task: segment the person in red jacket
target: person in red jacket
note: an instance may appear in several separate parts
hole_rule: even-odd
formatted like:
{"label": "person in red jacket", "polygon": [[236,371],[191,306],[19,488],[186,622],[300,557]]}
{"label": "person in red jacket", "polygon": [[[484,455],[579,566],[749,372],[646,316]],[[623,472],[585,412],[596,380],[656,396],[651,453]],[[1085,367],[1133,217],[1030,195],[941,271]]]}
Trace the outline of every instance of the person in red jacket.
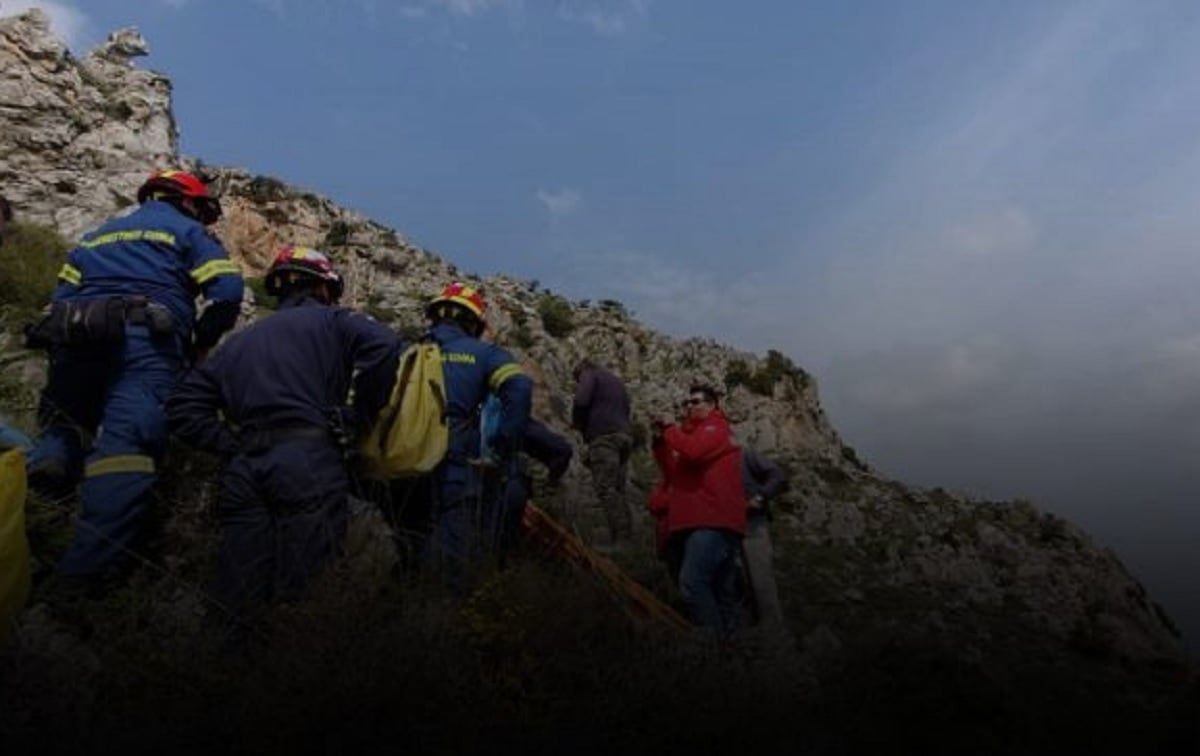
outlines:
{"label": "person in red jacket", "polygon": [[741,595],[738,556],[746,524],[746,504],[741,477],[741,455],[733,441],[728,420],[719,407],[718,393],[710,386],[697,384],[691,387],[685,405],[686,417],[679,426],[664,418],[654,421],[654,453],[663,479],[650,501],[650,510],[659,519],[660,546],[677,581],[684,602],[697,625],[711,629],[724,639],[736,628]]}

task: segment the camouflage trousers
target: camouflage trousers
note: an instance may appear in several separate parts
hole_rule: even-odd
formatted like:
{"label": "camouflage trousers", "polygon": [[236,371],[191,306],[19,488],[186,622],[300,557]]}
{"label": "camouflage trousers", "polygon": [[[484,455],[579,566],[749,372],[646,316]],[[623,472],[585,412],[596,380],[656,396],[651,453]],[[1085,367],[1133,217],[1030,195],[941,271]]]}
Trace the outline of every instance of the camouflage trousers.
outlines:
{"label": "camouflage trousers", "polygon": [[745,536],[742,542],[745,567],[752,590],[755,612],[759,624],[765,629],[772,631],[781,631],[784,627],[784,620],[773,568],[773,552],[767,517],[762,514],[748,516]]}
{"label": "camouflage trousers", "polygon": [[618,432],[598,436],[589,442],[587,463],[592,475],[596,496],[607,517],[609,533],[613,543],[630,541],[632,537],[631,515],[625,497],[625,493],[628,463],[632,446],[631,434]]}

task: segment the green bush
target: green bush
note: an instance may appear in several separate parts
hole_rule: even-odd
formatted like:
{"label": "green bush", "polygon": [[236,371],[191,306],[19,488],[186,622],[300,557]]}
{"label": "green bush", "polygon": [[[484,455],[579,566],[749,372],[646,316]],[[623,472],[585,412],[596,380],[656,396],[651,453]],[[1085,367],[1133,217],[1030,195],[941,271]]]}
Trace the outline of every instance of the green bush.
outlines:
{"label": "green bush", "polygon": [[288,196],[287,186],[280,180],[273,177],[260,175],[253,178],[242,193],[258,203],[285,200]]}
{"label": "green bush", "polygon": [[769,396],[773,394],[775,384],[784,377],[795,372],[796,368],[789,358],[775,350],[768,350],[766,361],[754,375],[750,388],[758,393]]}
{"label": "green bush", "polygon": [[0,247],[0,307],[7,311],[8,319],[17,326],[36,315],[49,300],[70,246],[53,228],[29,222],[13,222],[5,228],[4,242]]}
{"label": "green bush", "polygon": [[6,421],[19,428],[28,429],[33,427],[39,392],[38,387],[24,380],[19,371],[7,370],[0,372],[0,413]]}
{"label": "green bush", "polygon": [[511,332],[511,342],[517,347],[523,349],[527,349],[531,347],[536,343],[533,334],[529,329],[525,321],[519,321],[514,326]]}
{"label": "green bush", "polygon": [[740,359],[731,360],[726,369],[725,382],[728,391],[739,385],[745,386],[753,392],[765,396],[773,396],[776,383],[786,377],[794,377],[803,387],[809,379],[807,374],[793,363],[787,356],[776,350],[768,350],[766,361],[757,370],[752,371],[747,363]]}
{"label": "green bush", "polygon": [[604,299],[599,302],[600,308],[605,311],[625,318],[629,318],[629,312],[623,303],[618,300],[610,299]]}
{"label": "green bush", "polygon": [[396,318],[396,313],[390,308],[385,305],[385,298],[380,292],[371,292],[367,297],[366,303],[363,308],[364,313],[378,321],[385,324],[391,324]]}
{"label": "green bush", "polygon": [[388,228],[383,228],[380,233],[380,237],[384,244],[387,246],[397,247],[402,246],[399,235],[392,229]]}
{"label": "green bush", "polygon": [[393,321],[388,324],[397,334],[405,344],[411,344],[418,341],[426,335],[427,331],[427,327],[419,323],[397,323]]}
{"label": "green bush", "polygon": [[848,445],[844,445],[841,450],[842,458],[858,469],[866,471],[869,467],[859,458],[855,449]]}
{"label": "green bush", "polygon": [[343,221],[335,221],[331,226],[324,239],[323,246],[327,248],[343,246],[347,243],[351,233],[350,226]]}
{"label": "green bush", "polygon": [[267,292],[265,284],[265,279],[260,277],[244,277],[245,284],[253,293],[256,307],[263,310],[270,311],[275,311],[277,302],[275,297]]}
{"label": "green bush", "polygon": [[557,295],[547,293],[538,298],[537,309],[547,333],[557,338],[564,337],[572,333],[575,327],[573,319],[573,312],[567,300]]}
{"label": "green bush", "polygon": [[726,386],[726,390],[730,391],[738,385],[749,386],[752,378],[753,374],[746,361],[739,359],[735,359],[730,361],[727,365],[724,381]]}

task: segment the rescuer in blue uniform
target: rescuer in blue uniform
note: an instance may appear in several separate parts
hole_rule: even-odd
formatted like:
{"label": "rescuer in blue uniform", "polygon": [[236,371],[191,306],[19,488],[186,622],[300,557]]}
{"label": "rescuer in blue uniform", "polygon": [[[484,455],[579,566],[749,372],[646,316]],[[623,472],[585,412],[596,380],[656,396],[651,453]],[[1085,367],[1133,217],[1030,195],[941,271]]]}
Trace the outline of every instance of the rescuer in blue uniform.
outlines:
{"label": "rescuer in blue uniform", "polygon": [[[236,322],[244,290],[239,269],[207,227],[220,217],[221,206],[198,178],[186,172],[170,170],[153,173],[136,193],[140,208],[85,235],[62,267],[48,316],[28,330],[28,344],[49,349],[49,376],[39,404],[40,439],[29,459],[30,483],[37,490],[51,494],[69,493],[80,479],[81,513],[73,542],[59,563],[59,588],[72,595],[95,594],[128,563],[129,550],[138,535],[167,438],[163,404],[189,359],[214,345]],[[209,304],[197,320],[195,299],[201,294]]]}
{"label": "rescuer in blue uniform", "polygon": [[490,440],[493,453],[502,461],[516,456],[530,411],[532,383],[508,351],[480,339],[486,325],[484,299],[478,291],[458,282],[447,286],[425,309],[431,324],[429,336],[437,342],[442,350],[449,433],[447,456],[433,472],[432,537],[426,556],[442,568],[449,588],[460,594],[466,587],[466,567],[477,557],[486,537],[481,449],[480,408],[489,392],[495,393],[502,405],[495,435]]}
{"label": "rescuer in blue uniform", "polygon": [[341,551],[347,525],[349,483],[345,455],[354,435],[363,431],[389,396],[402,344],[393,332],[372,319],[336,305],[343,291],[343,281],[326,255],[310,248],[289,247],[279,252],[265,279],[267,291],[280,299],[278,311],[234,335],[183,379],[167,405],[171,430],[185,442],[226,458],[217,515],[221,527],[215,594],[235,614],[268,601],[296,599],[313,575]]}
{"label": "rescuer in blue uniform", "polygon": [[[526,456],[544,465],[548,475],[546,482],[547,491],[556,488],[568,468],[574,452],[568,441],[535,418],[529,417],[521,441],[521,453],[506,460],[497,460],[493,476],[485,476],[485,483],[492,483],[484,496],[490,507],[484,518],[488,526],[490,546],[494,550],[499,566],[503,567],[516,542],[526,504],[533,493],[533,478],[525,460]],[[485,403],[483,428],[485,452],[493,445],[497,423],[489,422],[494,414],[499,421],[498,401],[493,394]]]}

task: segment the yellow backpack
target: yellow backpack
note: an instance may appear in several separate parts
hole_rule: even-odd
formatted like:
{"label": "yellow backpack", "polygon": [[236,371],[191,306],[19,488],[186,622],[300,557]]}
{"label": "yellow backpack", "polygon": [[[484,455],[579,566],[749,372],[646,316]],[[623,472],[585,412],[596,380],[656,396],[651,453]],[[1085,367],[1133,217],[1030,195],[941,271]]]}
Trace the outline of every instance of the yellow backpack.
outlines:
{"label": "yellow backpack", "polygon": [[408,347],[400,357],[396,380],[387,403],[380,411],[359,450],[361,471],[368,478],[391,479],[424,474],[433,470],[446,454],[449,438],[447,418],[447,403],[440,346],[432,340],[422,340]]}
{"label": "yellow backpack", "polygon": [[24,515],[26,488],[25,459],[22,451],[14,449],[0,453],[0,638],[4,637],[9,626],[23,607],[30,588],[30,576],[29,551],[26,538]]}

